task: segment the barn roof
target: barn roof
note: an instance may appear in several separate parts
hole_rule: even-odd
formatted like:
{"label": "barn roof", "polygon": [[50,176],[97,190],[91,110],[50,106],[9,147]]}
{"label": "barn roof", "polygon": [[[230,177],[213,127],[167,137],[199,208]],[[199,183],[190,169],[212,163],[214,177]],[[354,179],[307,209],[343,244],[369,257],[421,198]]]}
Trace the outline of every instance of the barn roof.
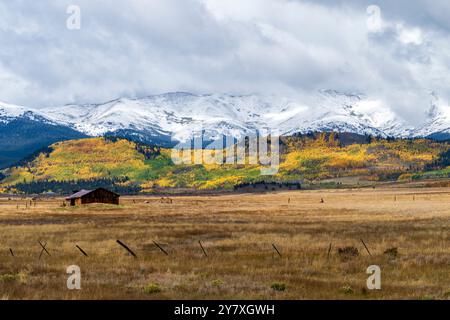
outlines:
{"label": "barn roof", "polygon": [[82,197],[83,196],[92,192],[94,190],[87,190],[83,189],[79,191],[66,198],[68,200]]}
{"label": "barn roof", "polygon": [[87,190],[83,189],[77,192],[66,198],[66,200],[77,199],[75,198],[80,198],[90,193],[101,189],[111,193],[118,196],[120,195],[109,190],[102,188],[98,188],[94,190]]}

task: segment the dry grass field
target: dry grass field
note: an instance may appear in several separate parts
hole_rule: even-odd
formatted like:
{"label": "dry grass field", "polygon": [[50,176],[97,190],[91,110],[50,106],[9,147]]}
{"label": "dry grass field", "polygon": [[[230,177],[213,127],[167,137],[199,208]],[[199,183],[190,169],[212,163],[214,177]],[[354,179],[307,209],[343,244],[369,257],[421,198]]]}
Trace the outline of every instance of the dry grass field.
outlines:
{"label": "dry grass field", "polygon": [[[0,298],[7,299],[450,299],[450,188],[385,188],[373,189],[284,192],[280,193],[210,196],[189,196],[172,197],[172,203],[162,203],[159,197],[121,197],[121,206],[91,205],[73,208],[61,207],[62,199],[37,200],[36,205],[25,207],[26,199],[0,198]],[[382,290],[366,290],[366,268],[373,264],[381,266]],[[66,268],[74,264],[81,267],[81,290],[68,290]],[[354,246],[360,253],[356,256],[340,256],[338,248]],[[115,242],[118,238],[138,254],[136,259]],[[398,255],[384,253],[388,248],[398,247]],[[38,241],[45,243],[50,255],[42,251]],[[84,257],[75,245],[80,246],[89,256]],[[159,244],[169,255],[164,254],[152,241]],[[371,254],[366,251],[360,239],[364,240]],[[200,240],[206,252],[206,257],[199,244]],[[273,243],[279,251],[281,256],[272,248]],[[333,247],[328,255],[330,242]]]}

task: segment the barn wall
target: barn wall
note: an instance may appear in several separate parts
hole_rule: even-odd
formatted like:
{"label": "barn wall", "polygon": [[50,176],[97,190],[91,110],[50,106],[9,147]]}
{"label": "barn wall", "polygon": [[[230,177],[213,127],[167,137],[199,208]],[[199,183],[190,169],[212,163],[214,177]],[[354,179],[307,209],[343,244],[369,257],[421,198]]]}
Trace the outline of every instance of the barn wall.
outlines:
{"label": "barn wall", "polygon": [[95,203],[104,203],[115,204],[119,204],[119,196],[106,190],[100,189],[101,190],[96,190],[86,195],[81,197],[81,202],[82,204]]}

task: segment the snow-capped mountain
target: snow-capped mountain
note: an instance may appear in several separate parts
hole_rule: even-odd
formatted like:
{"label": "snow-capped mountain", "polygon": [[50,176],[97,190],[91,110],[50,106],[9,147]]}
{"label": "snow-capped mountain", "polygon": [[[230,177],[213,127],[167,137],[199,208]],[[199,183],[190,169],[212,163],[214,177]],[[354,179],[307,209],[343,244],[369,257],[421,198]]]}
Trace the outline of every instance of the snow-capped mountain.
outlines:
{"label": "snow-capped mountain", "polygon": [[287,135],[297,133],[304,133],[318,131],[330,131],[387,136],[403,136],[405,132],[409,132],[409,126],[392,111],[378,100],[371,100],[362,95],[350,94],[344,94],[329,90],[315,95],[308,105],[304,105],[301,111],[279,123],[273,123],[273,125],[282,128],[282,134]]}
{"label": "snow-capped mountain", "polygon": [[439,97],[434,93],[432,93],[432,98],[431,105],[429,109],[426,114],[426,120],[423,125],[419,127],[413,132],[413,136],[421,136],[438,138],[445,139],[450,139],[450,106],[448,102],[443,99]]}
{"label": "snow-capped mountain", "polygon": [[9,104],[8,103],[0,102],[0,123],[6,124],[19,118],[37,121],[48,123],[52,123],[51,119],[46,118],[42,112],[21,106]]}
{"label": "snow-capped mountain", "polygon": [[101,104],[89,105],[67,105],[62,107],[48,108],[40,110],[52,121],[69,126],[83,133],[96,136],[118,132],[133,134],[143,140],[147,138],[161,138],[181,141],[189,138],[193,133],[202,130],[207,138],[213,139],[225,134],[238,138],[246,134],[254,133],[258,130],[276,130],[281,134],[286,135],[316,131],[334,131],[387,136],[409,136],[412,129],[393,112],[379,101],[369,99],[361,95],[340,93],[328,90],[311,96],[292,99],[274,96],[246,95],[241,96],[218,94],[196,95],[188,93],[172,93],[150,96],[139,99],[122,98]]}
{"label": "snow-capped mountain", "polygon": [[290,98],[276,96],[250,95],[207,94],[199,95],[180,92],[149,96],[138,99],[122,98],[100,104],[68,105],[49,108],[34,109],[0,102],[0,167],[4,167],[24,157],[53,142],[90,136],[100,136],[105,135],[125,137],[138,141],[172,147],[178,141],[188,141],[192,136],[202,134],[206,140],[213,140],[224,135],[237,138],[258,132],[272,132],[284,135],[313,132],[330,131],[398,137],[430,137],[438,139],[450,139],[450,105],[433,93],[430,107],[425,113],[425,119],[422,125],[414,127],[405,122],[388,107],[380,101],[360,94],[344,94],[329,89],[305,96]]}
{"label": "snow-capped mountain", "polygon": [[113,135],[129,137],[143,142],[173,144],[177,141],[184,141],[202,132],[207,140],[213,140],[223,135],[232,136],[237,138],[260,131],[270,130],[285,135],[318,131],[332,131],[387,136],[404,137],[432,136],[437,134],[450,133],[450,106],[435,95],[423,125],[416,128],[409,125],[399,117],[387,106],[380,101],[358,94],[346,94],[331,90],[327,90],[304,96],[289,98],[276,96],[250,95],[207,94],[199,95],[180,92],[149,96],[138,99],[122,98],[100,104],[70,105],[34,110],[29,108],[0,103],[0,123],[6,124],[16,119],[26,119],[56,126],[63,126],[89,136]]}
{"label": "snow-capped mountain", "polygon": [[77,139],[86,137],[86,135],[70,128],[64,125],[59,124],[46,117],[41,111],[33,110],[22,106],[18,106],[0,102],[0,169],[9,166],[41,149],[46,147],[50,144],[59,141],[70,139]]}

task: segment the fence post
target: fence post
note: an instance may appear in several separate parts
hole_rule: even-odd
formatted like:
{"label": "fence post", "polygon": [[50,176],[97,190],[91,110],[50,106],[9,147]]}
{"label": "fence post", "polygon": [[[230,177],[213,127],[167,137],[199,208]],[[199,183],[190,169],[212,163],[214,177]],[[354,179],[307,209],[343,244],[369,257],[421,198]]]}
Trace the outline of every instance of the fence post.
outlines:
{"label": "fence post", "polygon": [[207,257],[207,254],[203,246],[202,245],[201,241],[199,240],[198,242],[205,256]]}
{"label": "fence post", "polygon": [[87,253],[80,247],[77,245],[76,244],[76,248],[78,248],[84,256],[88,257]]}
{"label": "fence post", "polygon": [[282,255],[281,254],[275,245],[275,244],[272,243],[272,246],[277,253],[281,258]]}
{"label": "fence post", "polygon": [[368,248],[364,242],[363,239],[360,239],[365,248],[369,255],[370,257],[371,255],[371,254]]}
{"label": "fence post", "polygon": [[330,242],[327,255],[327,260],[329,260],[330,255],[332,247],[332,243]]}
{"label": "fence post", "polygon": [[137,258],[137,256],[129,247],[119,240],[116,240],[116,242],[124,248],[135,258]]}
{"label": "fence post", "polygon": [[169,255],[159,244],[154,241],[153,242],[164,254],[168,256]]}

